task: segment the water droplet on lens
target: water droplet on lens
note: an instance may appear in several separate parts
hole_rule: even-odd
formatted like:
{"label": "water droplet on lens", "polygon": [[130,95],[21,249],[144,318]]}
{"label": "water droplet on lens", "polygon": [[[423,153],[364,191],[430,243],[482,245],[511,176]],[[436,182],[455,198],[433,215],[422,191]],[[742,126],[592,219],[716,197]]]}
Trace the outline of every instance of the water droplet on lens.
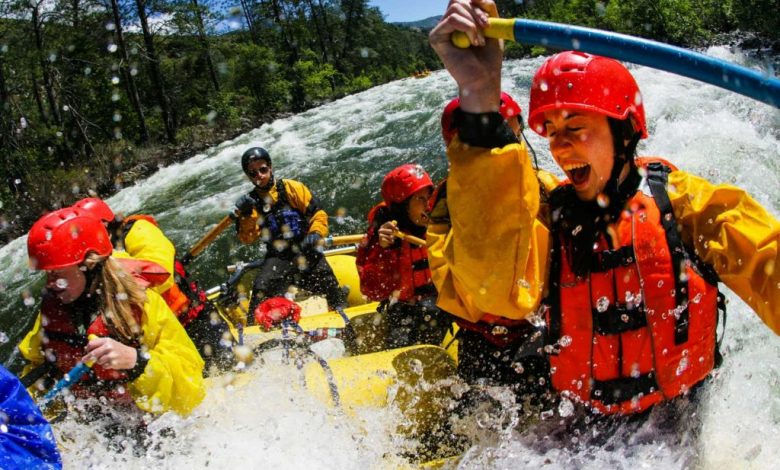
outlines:
{"label": "water droplet on lens", "polygon": [[562,398],[559,404],[558,411],[561,417],[566,417],[571,416],[574,412],[574,404],[569,400],[565,398]]}

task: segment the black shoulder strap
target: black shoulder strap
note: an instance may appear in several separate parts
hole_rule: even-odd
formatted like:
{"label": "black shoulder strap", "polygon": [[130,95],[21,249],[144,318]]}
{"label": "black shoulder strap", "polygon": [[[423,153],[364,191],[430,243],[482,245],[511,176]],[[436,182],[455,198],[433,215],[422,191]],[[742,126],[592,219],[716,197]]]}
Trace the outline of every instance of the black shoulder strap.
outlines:
{"label": "black shoulder strap", "polygon": [[[675,332],[675,340],[677,344],[687,341],[689,314],[687,306],[687,280],[681,278],[681,270],[689,261],[707,283],[716,286],[720,282],[720,278],[712,266],[705,263],[691,250],[686,249],[679,234],[671,203],[666,190],[670,168],[658,162],[648,164],[647,181],[654,199],[661,213],[661,222],[664,228],[669,246],[671,250],[673,266],[676,282],[676,290],[675,294],[677,305],[684,308],[677,320]],[[718,310],[723,314],[723,327],[725,332],[726,311],[725,306],[725,299],[722,293],[718,292]],[[719,346],[722,339],[722,335],[715,354],[720,357]]]}
{"label": "black shoulder strap", "polygon": [[553,246],[551,252],[551,258],[549,274],[549,280],[550,286],[547,297],[544,302],[548,309],[548,326],[549,330],[548,339],[548,343],[553,345],[557,343],[561,336],[561,304],[560,299],[561,291],[560,287],[562,266],[561,268],[561,241],[559,236],[555,232],[552,236]]}
{"label": "black shoulder strap", "polygon": [[285,205],[289,205],[285,184],[285,180],[281,178],[277,180],[276,185],[278,196],[275,206],[279,206],[280,207]]}
{"label": "black shoulder strap", "polygon": [[681,237],[678,231],[671,203],[666,189],[670,168],[658,162],[652,162],[647,167],[647,182],[656,204],[660,211],[660,221],[664,229],[671,256],[675,282],[675,304],[682,310],[676,315],[675,330],[675,344],[679,345],[688,341],[689,313],[687,300],[688,294],[688,284],[686,276],[681,276],[683,270],[687,264],[688,258],[687,252],[684,248]]}

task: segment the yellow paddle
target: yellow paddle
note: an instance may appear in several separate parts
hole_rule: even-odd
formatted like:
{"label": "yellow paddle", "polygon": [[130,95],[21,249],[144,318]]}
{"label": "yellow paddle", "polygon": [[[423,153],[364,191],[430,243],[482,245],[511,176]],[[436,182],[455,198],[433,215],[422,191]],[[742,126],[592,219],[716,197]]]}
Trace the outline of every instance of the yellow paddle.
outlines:
{"label": "yellow paddle", "polygon": [[426,246],[426,240],[410,235],[404,233],[400,231],[396,230],[393,235],[400,239],[419,246]]}
{"label": "yellow paddle", "polygon": [[[419,246],[426,246],[426,242],[425,240],[405,233],[401,231],[396,229],[393,233],[394,236],[400,239]],[[397,223],[394,219],[393,224]]]}
{"label": "yellow paddle", "polygon": [[356,235],[329,236],[325,238],[325,245],[329,247],[333,246],[357,243],[361,242],[364,236],[363,234],[354,234]]}
{"label": "yellow paddle", "polygon": [[185,265],[192,261],[197,256],[208,246],[229,226],[233,223],[232,214],[229,214],[223,218],[220,222],[195,244],[184,256],[181,261]]}

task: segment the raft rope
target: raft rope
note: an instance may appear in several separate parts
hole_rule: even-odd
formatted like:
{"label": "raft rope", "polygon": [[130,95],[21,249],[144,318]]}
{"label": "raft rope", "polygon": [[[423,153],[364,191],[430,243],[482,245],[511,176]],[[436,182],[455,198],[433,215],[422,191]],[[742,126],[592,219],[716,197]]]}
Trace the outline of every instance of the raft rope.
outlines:
{"label": "raft rope", "polygon": [[[294,322],[287,320],[282,322],[282,339],[272,339],[257,346],[253,349],[254,354],[258,354],[276,347],[283,347],[285,351],[285,357],[289,359],[291,350],[294,344],[292,339],[289,335],[290,329],[301,335],[308,336],[310,332],[308,332]],[[340,408],[340,396],[333,371],[327,361],[321,357],[307,345],[297,344],[297,348],[301,350],[304,354],[313,358],[320,366],[325,374],[330,394],[335,406]],[[299,361],[296,361],[297,368],[302,369],[303,363]]]}

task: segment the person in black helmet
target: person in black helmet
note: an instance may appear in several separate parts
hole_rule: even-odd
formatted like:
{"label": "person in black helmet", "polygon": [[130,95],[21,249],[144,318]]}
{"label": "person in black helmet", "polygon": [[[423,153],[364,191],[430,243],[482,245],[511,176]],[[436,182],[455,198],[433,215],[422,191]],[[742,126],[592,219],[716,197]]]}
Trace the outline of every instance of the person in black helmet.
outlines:
{"label": "person in black helmet", "polygon": [[255,310],[263,299],[285,295],[291,286],[300,287],[316,295],[324,295],[331,309],[345,305],[345,297],[329,265],[322,254],[324,239],[328,234],[328,219],[318,200],[303,183],[288,179],[275,179],[270,154],[262,147],[251,147],[242,156],[242,169],[254,185],[253,190],[236,200],[237,218],[236,224],[238,239],[245,244],[251,244],[260,239],[267,247],[265,262],[259,270],[253,286],[248,322],[253,323]]}

